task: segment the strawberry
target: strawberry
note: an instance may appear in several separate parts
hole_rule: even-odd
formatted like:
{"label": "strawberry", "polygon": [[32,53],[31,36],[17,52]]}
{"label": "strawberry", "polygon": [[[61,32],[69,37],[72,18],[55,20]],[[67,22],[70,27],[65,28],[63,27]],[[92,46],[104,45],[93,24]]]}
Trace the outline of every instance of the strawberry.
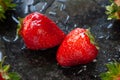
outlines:
{"label": "strawberry", "polygon": [[36,12],[32,12],[34,13],[29,14],[24,18],[20,28],[19,32],[23,39],[27,47],[28,48],[33,50],[44,49],[51,48],[56,46],[60,44],[64,38],[65,37],[65,33],[61,30],[60,29],[54,22],[44,15],[40,13]]}
{"label": "strawberry", "polygon": [[56,58],[58,62],[61,66],[67,67],[74,66],[81,64],[85,64],[90,62],[94,60],[92,59],[95,59],[98,53],[98,51],[95,45],[94,39],[93,37],[87,29],[79,28],[75,28],[77,29],[72,30],[65,38],[59,48],[57,54]]}
{"label": "strawberry", "polygon": [[103,72],[100,74],[101,80],[120,80],[120,63],[119,63],[115,61],[116,62],[110,62],[106,64],[108,70],[105,72]]}
{"label": "strawberry", "polygon": [[106,6],[106,13],[108,16],[108,20],[115,19],[120,19],[120,0],[110,0],[111,4],[111,5]]}

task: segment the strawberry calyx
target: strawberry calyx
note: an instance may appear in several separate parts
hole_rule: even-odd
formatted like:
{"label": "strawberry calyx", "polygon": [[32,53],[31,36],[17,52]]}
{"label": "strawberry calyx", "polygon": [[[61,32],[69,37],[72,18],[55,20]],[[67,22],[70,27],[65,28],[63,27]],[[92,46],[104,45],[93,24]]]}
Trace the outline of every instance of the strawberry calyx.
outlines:
{"label": "strawberry calyx", "polygon": [[16,34],[19,35],[21,33],[20,30],[22,26],[23,22],[23,19],[25,18],[22,18],[18,17],[19,22],[17,26],[17,29]]}
{"label": "strawberry calyx", "polygon": [[5,65],[3,66],[4,61],[6,57],[5,56],[2,60],[1,62],[0,60],[0,74],[3,79],[4,80],[20,80],[21,78],[19,74],[15,72],[9,72],[10,66],[11,65]]}
{"label": "strawberry calyx", "polygon": [[8,10],[14,9],[16,6],[16,4],[12,3],[12,0],[0,0],[0,20],[3,21],[1,20],[6,19],[5,12]]}
{"label": "strawberry calyx", "polygon": [[86,28],[86,33],[89,38],[91,43],[96,46],[97,49],[99,49],[98,44],[96,42],[94,37],[90,31],[90,28],[88,28],[87,30]]}
{"label": "strawberry calyx", "polygon": [[114,0],[110,0],[111,4],[111,5],[106,6],[106,12],[105,12],[108,16],[107,20],[108,19],[109,20],[116,19],[120,19],[120,6],[117,4],[116,3]]}
{"label": "strawberry calyx", "polygon": [[100,76],[102,80],[120,80],[120,63],[119,63],[115,61],[116,62],[111,62],[107,64],[106,64],[108,71],[106,72],[101,73]]}

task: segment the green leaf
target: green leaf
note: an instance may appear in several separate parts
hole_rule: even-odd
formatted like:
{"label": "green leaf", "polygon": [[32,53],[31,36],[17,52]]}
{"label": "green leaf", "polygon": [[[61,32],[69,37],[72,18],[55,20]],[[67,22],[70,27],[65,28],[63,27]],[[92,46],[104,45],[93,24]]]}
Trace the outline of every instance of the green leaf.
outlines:
{"label": "green leaf", "polygon": [[16,4],[12,3],[12,0],[0,0],[0,19],[1,21],[7,17],[5,17],[5,13],[7,10],[11,10],[15,8],[16,6]]}
{"label": "green leaf", "polygon": [[108,0],[112,3],[115,1],[113,0]]}
{"label": "green leaf", "polygon": [[120,6],[119,6],[115,3],[113,2],[115,1],[111,1],[111,5],[106,6],[105,9],[106,7],[106,12],[105,12],[108,16],[108,20],[115,19],[119,19],[120,17],[119,15],[117,15],[120,11]]}
{"label": "green leaf", "polygon": [[16,30],[17,33],[15,34],[19,35],[19,32],[21,28],[22,24],[24,18],[22,18],[18,17],[19,22],[17,26],[17,32]]}
{"label": "green leaf", "polygon": [[4,72],[8,72],[10,68],[10,65],[4,65],[3,68]]}
{"label": "green leaf", "polygon": [[106,65],[106,66],[108,70],[108,71],[101,73],[100,76],[102,80],[115,80],[119,77],[117,76],[120,76],[120,63],[119,63],[115,61],[116,62],[111,62],[107,64]]}
{"label": "green leaf", "polygon": [[96,42],[94,37],[90,31],[90,27],[89,29],[87,29],[86,33],[88,37],[89,35],[90,41],[91,43],[95,45],[98,50],[99,48]]}
{"label": "green leaf", "polygon": [[8,74],[10,78],[10,80],[20,80],[21,78],[21,77],[18,73],[14,72],[12,72]]}
{"label": "green leaf", "polygon": [[0,61],[0,72],[2,76],[5,80],[20,80],[21,78],[21,77],[18,73],[14,72],[9,72],[10,66],[11,65],[3,65],[4,61],[6,57],[3,57],[2,61]]}
{"label": "green leaf", "polygon": [[9,74],[8,76],[5,72],[2,76],[5,80],[10,80]]}

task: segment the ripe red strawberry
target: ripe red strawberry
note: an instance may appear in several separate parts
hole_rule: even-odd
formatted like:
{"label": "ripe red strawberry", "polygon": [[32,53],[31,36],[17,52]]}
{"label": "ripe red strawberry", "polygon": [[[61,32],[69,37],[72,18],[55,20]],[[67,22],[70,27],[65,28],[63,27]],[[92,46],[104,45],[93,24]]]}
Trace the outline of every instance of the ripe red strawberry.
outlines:
{"label": "ripe red strawberry", "polygon": [[59,48],[57,54],[57,59],[58,63],[62,66],[67,66],[65,67],[73,66],[81,64],[85,64],[90,62],[94,60],[92,59],[95,59],[98,53],[98,51],[95,45],[93,36],[90,36],[90,31],[89,33],[87,29],[77,28],[73,30],[65,37],[65,38]]}
{"label": "ripe red strawberry", "polygon": [[21,35],[27,47],[27,48],[35,50],[41,49],[45,49],[54,47],[60,44],[64,38],[65,36],[64,32],[61,30],[60,29],[54,22],[44,15],[40,13],[36,12],[34,12],[30,14],[25,17],[22,23],[20,31],[20,35]]}

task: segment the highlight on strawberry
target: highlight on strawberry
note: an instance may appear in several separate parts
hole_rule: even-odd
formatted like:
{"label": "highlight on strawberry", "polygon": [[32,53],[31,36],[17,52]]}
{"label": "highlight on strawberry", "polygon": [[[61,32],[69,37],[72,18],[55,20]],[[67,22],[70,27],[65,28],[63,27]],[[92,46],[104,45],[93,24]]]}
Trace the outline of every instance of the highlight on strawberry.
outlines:
{"label": "highlight on strawberry", "polygon": [[110,0],[110,2],[111,4],[106,6],[106,13],[108,16],[107,20],[108,19],[109,20],[116,19],[120,19],[120,0]]}
{"label": "highlight on strawberry", "polygon": [[38,12],[34,12],[29,14],[22,20],[21,21],[21,22],[19,26],[20,26],[20,30],[19,28],[18,32],[23,39],[25,44],[27,48],[34,50],[38,50],[43,49],[52,48],[60,44],[61,44],[61,43],[66,35],[65,34],[53,21],[43,14],[42,14]]}
{"label": "highlight on strawberry", "polygon": [[57,54],[56,58],[58,62],[58,64],[64,67],[66,67],[75,66],[81,64],[86,64],[92,62],[97,56],[98,52],[98,48],[95,42],[95,39],[94,38],[88,29],[78,28],[76,28],[70,32],[65,38],[59,48],[57,52]]}
{"label": "highlight on strawberry", "polygon": [[0,80],[20,80],[21,78],[21,76],[16,72],[9,72],[10,66],[11,65],[3,65],[5,58],[5,56],[2,60],[1,62],[0,60]]}
{"label": "highlight on strawberry", "polygon": [[14,1],[10,0],[0,0],[0,20],[3,21],[1,20],[6,19],[5,13],[6,11],[14,9],[16,6],[16,4],[12,3]]}
{"label": "highlight on strawberry", "polygon": [[108,70],[107,71],[100,74],[101,80],[120,80],[120,63],[119,63],[116,61],[112,62],[110,62],[106,64]]}

